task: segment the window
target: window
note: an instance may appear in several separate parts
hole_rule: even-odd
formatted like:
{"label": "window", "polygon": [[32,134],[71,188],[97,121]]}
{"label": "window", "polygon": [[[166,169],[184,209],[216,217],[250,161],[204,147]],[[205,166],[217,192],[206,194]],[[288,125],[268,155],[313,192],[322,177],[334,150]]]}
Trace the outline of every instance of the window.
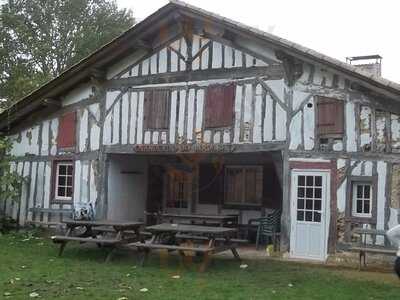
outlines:
{"label": "window", "polygon": [[59,122],[59,126],[57,142],[58,148],[71,148],[75,147],[76,123],[76,113],[74,112],[70,112],[60,117]]}
{"label": "window", "polygon": [[262,200],[263,172],[263,168],[260,166],[227,166],[225,172],[226,187],[224,204],[244,205],[261,205]]}
{"label": "window", "polygon": [[318,97],[317,106],[317,129],[319,138],[324,137],[341,137],[344,132],[344,102],[332,98],[322,97]]}
{"label": "window", "polygon": [[72,161],[67,162],[58,162],[56,165],[55,191],[55,200],[72,200],[73,192],[73,169],[74,169]]}
{"label": "window", "polygon": [[226,127],[231,126],[233,122],[234,108],[234,102],[235,86],[232,84],[228,85],[217,85],[208,87],[206,94],[205,109],[205,128],[213,128]]}
{"label": "window", "polygon": [[372,217],[372,185],[369,183],[363,183],[353,182],[352,193],[352,215],[356,217],[368,217],[368,218]]}
{"label": "window", "polygon": [[306,175],[299,175],[297,178],[297,221],[301,221],[319,223],[321,222],[322,200],[322,176]]}
{"label": "window", "polygon": [[151,91],[146,91],[144,98],[144,129],[169,129],[170,99],[170,92],[166,90],[153,90]]}

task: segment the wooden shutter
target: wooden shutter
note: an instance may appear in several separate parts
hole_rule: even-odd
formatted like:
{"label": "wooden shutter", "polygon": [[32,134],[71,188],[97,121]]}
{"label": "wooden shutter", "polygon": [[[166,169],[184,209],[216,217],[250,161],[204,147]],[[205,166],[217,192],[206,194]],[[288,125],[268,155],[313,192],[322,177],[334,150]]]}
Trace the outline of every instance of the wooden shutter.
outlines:
{"label": "wooden shutter", "polygon": [[344,102],[335,99],[323,97],[319,97],[317,104],[317,128],[319,135],[342,134],[344,133]]}
{"label": "wooden shutter", "polygon": [[231,126],[233,122],[234,106],[234,98],[235,86],[233,84],[222,86],[223,85],[210,86],[207,90],[206,96],[205,113],[205,127],[208,128],[226,127]]}
{"label": "wooden shutter", "polygon": [[156,90],[152,91],[146,91],[144,98],[144,129],[167,129],[169,126],[170,99],[169,95],[169,91],[165,90]]}
{"label": "wooden shutter", "polygon": [[58,148],[70,148],[75,147],[76,133],[76,112],[72,112],[64,115],[59,119],[59,123],[58,136],[57,140]]}

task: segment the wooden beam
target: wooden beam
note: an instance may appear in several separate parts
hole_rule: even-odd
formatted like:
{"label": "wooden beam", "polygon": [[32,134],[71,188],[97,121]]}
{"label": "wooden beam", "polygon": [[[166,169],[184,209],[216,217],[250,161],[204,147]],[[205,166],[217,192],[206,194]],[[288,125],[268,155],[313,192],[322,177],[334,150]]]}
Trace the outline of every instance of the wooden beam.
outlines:
{"label": "wooden beam", "polygon": [[184,82],[221,79],[239,79],[251,77],[267,77],[270,79],[283,79],[283,69],[279,66],[269,66],[267,67],[235,68],[227,69],[203,70],[190,71],[168,73],[126,78],[114,79],[107,81],[106,86],[108,88],[117,88],[135,86],[155,84],[163,84]]}
{"label": "wooden beam", "polygon": [[297,80],[298,79],[300,78],[303,73],[303,63],[299,60],[292,56],[282,51],[278,50],[277,52],[276,50],[276,57],[282,61],[285,74],[285,80],[288,86],[293,86]]}

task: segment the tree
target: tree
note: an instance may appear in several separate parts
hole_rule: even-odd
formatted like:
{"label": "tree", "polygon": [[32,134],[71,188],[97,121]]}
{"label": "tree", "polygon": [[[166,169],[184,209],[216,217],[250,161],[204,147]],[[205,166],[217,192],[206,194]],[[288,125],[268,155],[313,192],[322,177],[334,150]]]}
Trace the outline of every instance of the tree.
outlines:
{"label": "tree", "polygon": [[135,23],[130,10],[118,8],[115,0],[9,0],[7,4],[3,6],[0,21],[0,99],[6,99],[8,105],[19,99],[47,81],[57,76],[63,71],[79,61],[129,28]]}
{"label": "tree", "polygon": [[4,210],[4,204],[6,201],[17,202],[20,200],[22,184],[27,182],[27,178],[25,178],[21,175],[17,173],[17,171],[12,169],[11,164],[14,158],[9,154],[12,148],[12,144],[9,138],[0,136],[0,205],[0,232],[1,232],[13,223],[18,222],[18,220],[13,220],[8,216],[6,216],[6,212]]}

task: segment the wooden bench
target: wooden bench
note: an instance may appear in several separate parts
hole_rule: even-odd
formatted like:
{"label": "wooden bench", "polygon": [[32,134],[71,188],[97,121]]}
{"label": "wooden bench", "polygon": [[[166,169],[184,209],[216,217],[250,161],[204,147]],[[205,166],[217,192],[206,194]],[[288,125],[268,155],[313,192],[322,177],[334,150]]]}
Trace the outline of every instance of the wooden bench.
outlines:
{"label": "wooden bench", "polygon": [[[41,213],[54,214],[67,215],[71,216],[74,210],[70,209],[54,209],[50,208],[32,207],[34,208],[29,208],[28,211],[34,213]],[[58,222],[32,221],[28,221],[25,223],[29,225],[40,226],[49,227],[54,226],[58,226],[62,225],[62,221]]]}
{"label": "wooden bench", "polygon": [[157,244],[153,244],[137,242],[135,243],[129,244],[129,246],[134,246],[138,248],[157,249],[164,249],[174,251],[174,250],[179,251],[188,251],[205,253],[214,251],[216,249],[213,247],[195,247],[171,245]]}
{"label": "wooden bench", "polygon": [[[199,236],[184,234],[177,234],[175,237],[179,239],[198,240],[202,240],[207,241],[209,240],[208,237],[203,236]],[[248,244],[249,242],[249,241],[245,239],[231,238],[229,241],[233,243],[240,244]],[[223,242],[226,240],[223,238],[215,238],[215,241],[218,242]]]}
{"label": "wooden bench", "polygon": [[[65,235],[59,235],[51,237],[51,238],[54,243],[60,244],[59,256],[61,256],[67,243],[73,241],[81,243],[96,243],[99,247],[104,246],[108,246],[109,250],[110,250],[105,260],[107,262],[109,261],[114,250],[119,247],[133,242],[137,242],[140,238],[139,228],[142,224],[141,222],[131,221],[96,220],[87,221],[85,220],[67,220],[62,222],[66,224],[67,230]],[[80,227],[84,227],[85,231],[78,235],[73,235],[74,230]],[[105,233],[112,233],[113,237],[106,237],[102,235]]]}
{"label": "wooden bench", "polygon": [[[357,243],[353,243],[349,249],[351,251],[355,252],[359,252],[359,269],[361,269],[362,265],[366,266],[366,254],[369,253],[387,255],[396,255],[397,249],[392,247],[377,245],[376,242],[376,237],[381,236],[386,240],[386,231],[384,230],[371,229],[361,228],[356,228],[353,230],[353,234],[359,235],[359,240]],[[367,242],[367,236],[371,237],[372,244]]]}
{"label": "wooden bench", "polygon": [[362,264],[366,267],[366,253],[380,254],[385,255],[391,255],[396,256],[397,250],[398,249],[393,248],[389,248],[380,246],[372,245],[368,246],[360,245],[353,245],[355,246],[351,246],[349,250],[355,252],[359,252],[359,267],[361,270]]}
{"label": "wooden bench", "polygon": [[64,236],[52,236],[51,238],[54,243],[59,243],[71,241],[75,241],[83,243],[87,243],[90,242],[98,244],[108,244],[110,245],[119,243],[121,241],[114,239],[92,238],[84,237]]}
{"label": "wooden bench", "polygon": [[45,208],[35,207],[33,208],[29,208],[30,213],[31,212],[48,213],[68,214],[72,214],[73,212],[73,210],[71,209],[59,209]]}

